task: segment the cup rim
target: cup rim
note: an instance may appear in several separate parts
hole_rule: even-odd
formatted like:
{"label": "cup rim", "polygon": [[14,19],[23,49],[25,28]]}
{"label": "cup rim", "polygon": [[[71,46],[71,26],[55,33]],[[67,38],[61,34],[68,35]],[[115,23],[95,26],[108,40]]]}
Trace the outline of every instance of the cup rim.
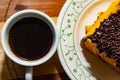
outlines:
{"label": "cup rim", "polygon": [[[46,14],[40,11],[30,9],[28,10],[23,10],[18,12],[14,14],[10,17],[8,19],[5,23],[2,30],[1,35],[1,40],[3,49],[7,56],[13,61],[21,65],[26,66],[34,66],[39,65],[45,62],[51,58],[54,54],[57,48],[58,42],[58,32],[55,24],[51,18]],[[11,28],[9,27],[8,27],[10,23],[10,22],[14,22],[15,23],[13,20],[19,16],[19,15],[28,14],[30,13],[36,15],[36,14],[40,16],[40,17],[44,17],[51,25],[51,26],[53,29],[55,34],[54,35],[55,41],[53,42],[52,49],[47,53],[48,54],[43,57],[39,59],[30,61],[26,61],[21,59],[14,55],[14,54],[11,50],[9,46],[6,42],[8,38],[8,34],[7,33],[9,32],[6,32],[8,28]],[[30,16],[28,17],[32,17],[34,16]]]}

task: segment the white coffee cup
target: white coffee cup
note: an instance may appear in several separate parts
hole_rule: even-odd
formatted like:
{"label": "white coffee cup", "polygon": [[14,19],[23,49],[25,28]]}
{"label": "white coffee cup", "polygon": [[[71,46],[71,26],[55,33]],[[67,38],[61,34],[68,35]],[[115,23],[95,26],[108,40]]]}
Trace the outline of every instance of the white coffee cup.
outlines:
{"label": "white coffee cup", "polygon": [[[18,12],[12,15],[5,23],[2,30],[1,35],[2,46],[7,56],[12,60],[17,63],[21,65],[26,66],[26,70],[25,79],[28,80],[32,80],[32,67],[38,65],[39,65],[45,62],[51,58],[55,52],[57,47],[58,41],[58,32],[56,26],[53,21],[49,16],[42,12],[35,10],[25,10]],[[26,18],[27,17],[33,17],[38,18],[42,20],[49,25],[50,28],[52,32],[53,36],[53,42],[51,47],[48,53],[43,57],[39,59],[31,61],[27,60],[24,60],[15,55],[11,49],[9,43],[8,39],[9,37],[9,32],[12,26],[18,21],[24,18]]]}

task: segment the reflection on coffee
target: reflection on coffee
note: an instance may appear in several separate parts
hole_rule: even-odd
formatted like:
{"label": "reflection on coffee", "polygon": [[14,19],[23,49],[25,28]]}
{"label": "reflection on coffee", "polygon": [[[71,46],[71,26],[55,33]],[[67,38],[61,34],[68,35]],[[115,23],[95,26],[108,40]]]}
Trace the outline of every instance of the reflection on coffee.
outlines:
{"label": "reflection on coffee", "polygon": [[10,47],[14,54],[19,57],[25,60],[35,60],[41,58],[47,54],[51,47],[53,42],[53,35],[51,30],[48,24],[47,24],[43,21],[37,18],[31,17],[27,18],[24,18],[15,23],[11,29],[10,28],[9,37],[9,41]]}

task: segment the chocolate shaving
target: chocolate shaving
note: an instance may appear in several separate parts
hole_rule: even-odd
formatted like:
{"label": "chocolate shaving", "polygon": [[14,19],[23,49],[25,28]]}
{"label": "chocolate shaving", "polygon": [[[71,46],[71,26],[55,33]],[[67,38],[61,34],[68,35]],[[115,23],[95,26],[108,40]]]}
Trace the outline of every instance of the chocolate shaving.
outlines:
{"label": "chocolate shaving", "polygon": [[88,38],[89,38],[91,39],[94,44],[95,42],[100,53],[105,52],[108,57],[112,58],[117,62],[116,66],[119,67],[120,67],[120,11],[119,11],[116,13],[111,15],[108,19],[104,19],[104,21],[100,23],[100,27],[96,29],[93,35],[88,36]]}

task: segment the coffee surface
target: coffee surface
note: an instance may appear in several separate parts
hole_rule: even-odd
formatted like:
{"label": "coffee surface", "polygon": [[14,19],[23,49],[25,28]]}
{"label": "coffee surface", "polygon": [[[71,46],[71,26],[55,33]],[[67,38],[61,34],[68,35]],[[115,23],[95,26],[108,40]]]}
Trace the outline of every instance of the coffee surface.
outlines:
{"label": "coffee surface", "polygon": [[27,18],[24,18],[15,23],[11,29],[9,33],[9,41],[10,47],[14,54],[19,57],[25,60],[35,60],[41,58],[47,54],[51,47],[53,42],[53,35],[51,30],[48,25],[49,24],[47,24],[43,21],[37,18],[31,17]]}

